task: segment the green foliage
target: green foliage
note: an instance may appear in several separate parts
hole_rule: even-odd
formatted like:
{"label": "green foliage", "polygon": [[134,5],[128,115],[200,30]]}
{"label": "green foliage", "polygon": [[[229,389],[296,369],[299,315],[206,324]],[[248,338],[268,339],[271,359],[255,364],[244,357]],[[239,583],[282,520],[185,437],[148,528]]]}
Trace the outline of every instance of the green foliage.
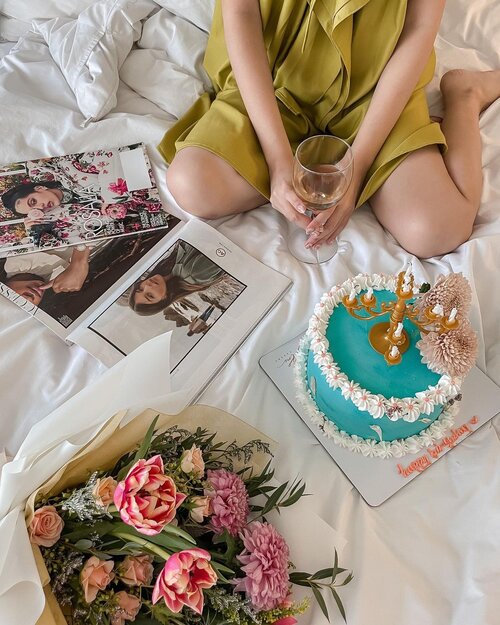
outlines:
{"label": "green foliage", "polygon": [[[351,572],[340,582],[336,582],[338,576],[347,570],[338,566],[338,555],[335,549],[334,565],[330,568],[323,569],[313,574],[302,572],[294,572],[290,574],[290,581],[294,584],[311,588],[313,594],[325,617],[329,620],[328,610],[322,593],[323,591],[330,592],[344,621],[346,621],[346,614],[341,600],[336,588],[347,585],[354,578]],[[329,581],[320,581],[323,580],[328,580],[329,577]]]}

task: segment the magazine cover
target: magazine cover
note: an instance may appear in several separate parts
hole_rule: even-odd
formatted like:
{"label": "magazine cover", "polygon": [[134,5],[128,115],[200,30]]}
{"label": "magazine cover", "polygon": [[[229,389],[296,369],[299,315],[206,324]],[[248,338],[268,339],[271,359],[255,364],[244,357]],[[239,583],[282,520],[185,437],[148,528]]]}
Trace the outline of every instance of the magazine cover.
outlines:
{"label": "magazine cover", "polygon": [[93,241],[138,233],[173,226],[179,221],[163,209],[144,144],[136,144],[122,147],[8,164],[0,168],[0,257],[78,245],[82,246]]}

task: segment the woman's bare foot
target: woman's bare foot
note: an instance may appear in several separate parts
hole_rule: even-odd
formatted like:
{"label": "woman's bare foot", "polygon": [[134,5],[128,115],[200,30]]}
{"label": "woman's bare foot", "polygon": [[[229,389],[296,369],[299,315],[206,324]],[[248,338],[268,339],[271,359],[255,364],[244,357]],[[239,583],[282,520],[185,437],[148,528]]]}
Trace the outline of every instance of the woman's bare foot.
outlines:
{"label": "woman's bare foot", "polygon": [[478,108],[478,114],[484,110],[497,99],[500,98],[500,70],[488,71],[474,71],[458,69],[448,71],[444,74],[441,80],[440,86],[445,106],[450,101],[456,99],[472,101]]}

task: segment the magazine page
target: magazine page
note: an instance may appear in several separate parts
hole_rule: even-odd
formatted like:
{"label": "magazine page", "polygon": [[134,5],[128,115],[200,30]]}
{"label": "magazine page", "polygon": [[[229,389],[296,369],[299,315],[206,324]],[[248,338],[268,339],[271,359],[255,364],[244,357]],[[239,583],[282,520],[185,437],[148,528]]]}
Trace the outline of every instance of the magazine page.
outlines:
{"label": "magazine page", "polygon": [[[119,237],[88,244],[81,250],[75,247],[70,247],[0,258],[0,293],[46,325],[64,340],[84,320],[90,319],[108,302],[114,289],[119,289],[123,281],[135,276],[148,266],[150,256],[155,259],[158,250],[165,249],[164,241],[175,236],[176,228],[161,229],[139,233],[132,237]],[[183,224],[177,218],[171,218],[168,225]]]}
{"label": "magazine page", "polygon": [[110,367],[145,341],[171,330],[171,381],[173,390],[192,389],[191,402],[198,395],[260,320],[278,300],[291,284],[289,279],[250,256],[221,234],[201,221],[191,219],[177,234],[174,241],[138,276],[119,292],[115,291],[113,301],[86,327],[82,326],[69,337]]}
{"label": "magazine page", "polygon": [[63,248],[109,238],[135,234],[168,226],[173,217],[163,209],[144,144],[136,144],[115,148],[14,163],[0,167],[0,257],[12,256],[37,251]]}

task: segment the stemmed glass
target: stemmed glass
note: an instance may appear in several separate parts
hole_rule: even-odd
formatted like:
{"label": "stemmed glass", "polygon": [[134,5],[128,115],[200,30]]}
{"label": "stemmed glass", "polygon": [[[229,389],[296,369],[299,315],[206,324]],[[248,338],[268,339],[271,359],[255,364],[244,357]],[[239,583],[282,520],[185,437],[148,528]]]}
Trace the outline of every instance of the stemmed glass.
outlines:
{"label": "stemmed glass", "polygon": [[[319,213],[332,207],[340,201],[348,189],[351,182],[353,171],[353,155],[349,144],[342,139],[331,135],[317,135],[304,140],[298,147],[295,154],[292,181],[295,192],[308,209],[308,213],[312,218]],[[289,250],[294,257],[303,262],[317,264],[329,260],[336,254],[338,247],[337,242],[322,245],[317,250],[305,248],[305,242],[308,237],[302,229],[292,225],[288,237],[288,244]]]}

